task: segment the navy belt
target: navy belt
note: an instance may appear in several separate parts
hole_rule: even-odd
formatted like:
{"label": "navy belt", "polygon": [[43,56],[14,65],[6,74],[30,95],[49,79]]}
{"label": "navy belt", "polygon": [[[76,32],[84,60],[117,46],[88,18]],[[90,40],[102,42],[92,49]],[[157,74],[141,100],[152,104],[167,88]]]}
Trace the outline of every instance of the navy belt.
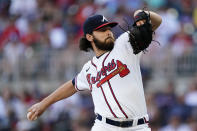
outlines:
{"label": "navy belt", "polygon": [[[108,118],[104,118],[106,119],[106,123],[112,125],[120,127],[129,127],[133,126],[133,120],[129,121],[115,121]],[[139,125],[147,123],[144,119],[146,118],[140,118],[139,120],[138,118],[137,125]],[[101,121],[102,121],[103,117],[99,114],[97,114],[96,119],[100,120]]]}

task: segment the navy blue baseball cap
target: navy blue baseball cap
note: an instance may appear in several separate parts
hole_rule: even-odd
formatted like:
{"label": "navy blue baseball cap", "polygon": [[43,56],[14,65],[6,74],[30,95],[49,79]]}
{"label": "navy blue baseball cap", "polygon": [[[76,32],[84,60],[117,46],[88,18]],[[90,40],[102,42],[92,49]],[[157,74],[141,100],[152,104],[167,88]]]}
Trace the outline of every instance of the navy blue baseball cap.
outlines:
{"label": "navy blue baseball cap", "polygon": [[88,17],[84,23],[83,25],[83,29],[84,35],[89,34],[90,34],[94,31],[99,29],[105,26],[108,26],[113,27],[117,25],[119,23],[115,22],[108,22],[108,20],[102,15],[94,15],[89,17]]}

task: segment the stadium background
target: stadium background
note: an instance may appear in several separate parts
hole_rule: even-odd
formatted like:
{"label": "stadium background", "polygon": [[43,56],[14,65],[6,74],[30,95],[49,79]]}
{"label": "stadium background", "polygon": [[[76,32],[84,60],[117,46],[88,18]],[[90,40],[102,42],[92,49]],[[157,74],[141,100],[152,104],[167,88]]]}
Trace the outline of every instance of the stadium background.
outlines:
{"label": "stadium background", "polygon": [[[26,116],[27,109],[34,103],[42,99],[66,81],[73,78],[81,69],[83,64],[95,54],[91,53],[84,53],[78,50],[78,39],[83,35],[82,30],[82,25],[85,19],[90,15],[96,13],[104,14],[109,20],[118,21],[120,25],[126,28],[123,18],[132,23],[132,18],[133,12],[137,9],[145,7],[156,12],[162,16],[163,22],[156,32],[155,39],[160,42],[160,46],[157,42],[153,42],[147,53],[143,55],[141,65],[148,110],[151,122],[150,125],[153,131],[197,131],[197,53],[197,0],[0,0],[0,131],[89,131],[94,121],[94,116],[92,100],[89,92],[81,92],[76,94],[70,98],[58,102],[50,107],[37,121],[33,122],[27,121]],[[117,38],[122,32],[120,28],[117,27],[113,30]]]}

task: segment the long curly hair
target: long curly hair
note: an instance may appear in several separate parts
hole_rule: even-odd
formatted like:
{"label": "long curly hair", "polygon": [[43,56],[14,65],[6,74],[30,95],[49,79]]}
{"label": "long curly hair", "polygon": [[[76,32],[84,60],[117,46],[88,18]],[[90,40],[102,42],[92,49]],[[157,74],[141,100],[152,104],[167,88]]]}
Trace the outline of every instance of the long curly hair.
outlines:
{"label": "long curly hair", "polygon": [[82,37],[79,42],[79,46],[80,50],[87,52],[90,52],[88,51],[93,50],[93,48],[90,41],[89,41],[84,37]]}

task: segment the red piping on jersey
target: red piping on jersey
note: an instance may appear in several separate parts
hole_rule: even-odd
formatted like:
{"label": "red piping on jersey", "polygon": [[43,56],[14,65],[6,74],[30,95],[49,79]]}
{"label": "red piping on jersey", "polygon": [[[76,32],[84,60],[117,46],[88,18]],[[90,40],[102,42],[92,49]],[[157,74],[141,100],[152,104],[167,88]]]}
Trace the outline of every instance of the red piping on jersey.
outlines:
{"label": "red piping on jersey", "polygon": [[103,94],[105,100],[108,106],[108,107],[115,118],[117,118],[117,117],[113,111],[112,110],[107,100],[104,92],[102,88],[102,85],[100,88]]}
{"label": "red piping on jersey", "polygon": [[97,67],[93,62],[93,60],[91,60],[91,64],[97,69]]}
{"label": "red piping on jersey", "polygon": [[[110,90],[118,106],[121,111],[125,116],[127,119],[128,117],[120,105],[118,101],[119,100],[117,100],[112,88],[110,83],[109,80],[107,81],[110,88]],[[111,52],[108,53],[108,54],[104,59],[102,65],[104,69],[104,63],[106,59],[109,55]],[[107,74],[106,75],[107,77]]]}
{"label": "red piping on jersey", "polygon": [[148,126],[150,128],[149,120],[148,122],[145,117],[143,118],[145,122]]}
{"label": "red piping on jersey", "polygon": [[145,122],[145,123],[149,123],[149,120],[148,122],[144,116],[143,118]]}
{"label": "red piping on jersey", "polygon": [[[117,118],[117,117],[111,108],[111,107],[108,102],[106,98],[105,94],[102,88],[102,86],[100,86],[103,96],[108,107],[114,117]],[[93,62],[93,60],[91,60],[91,64],[97,69],[97,67]],[[105,58],[106,60],[106,58],[109,54],[111,52],[109,52]]]}
{"label": "red piping on jersey", "polygon": [[110,83],[109,80],[107,81],[113,96],[115,100],[118,105],[118,106],[121,111],[125,116],[127,118],[129,117],[127,115],[122,108],[117,100],[115,95],[113,91]]}

